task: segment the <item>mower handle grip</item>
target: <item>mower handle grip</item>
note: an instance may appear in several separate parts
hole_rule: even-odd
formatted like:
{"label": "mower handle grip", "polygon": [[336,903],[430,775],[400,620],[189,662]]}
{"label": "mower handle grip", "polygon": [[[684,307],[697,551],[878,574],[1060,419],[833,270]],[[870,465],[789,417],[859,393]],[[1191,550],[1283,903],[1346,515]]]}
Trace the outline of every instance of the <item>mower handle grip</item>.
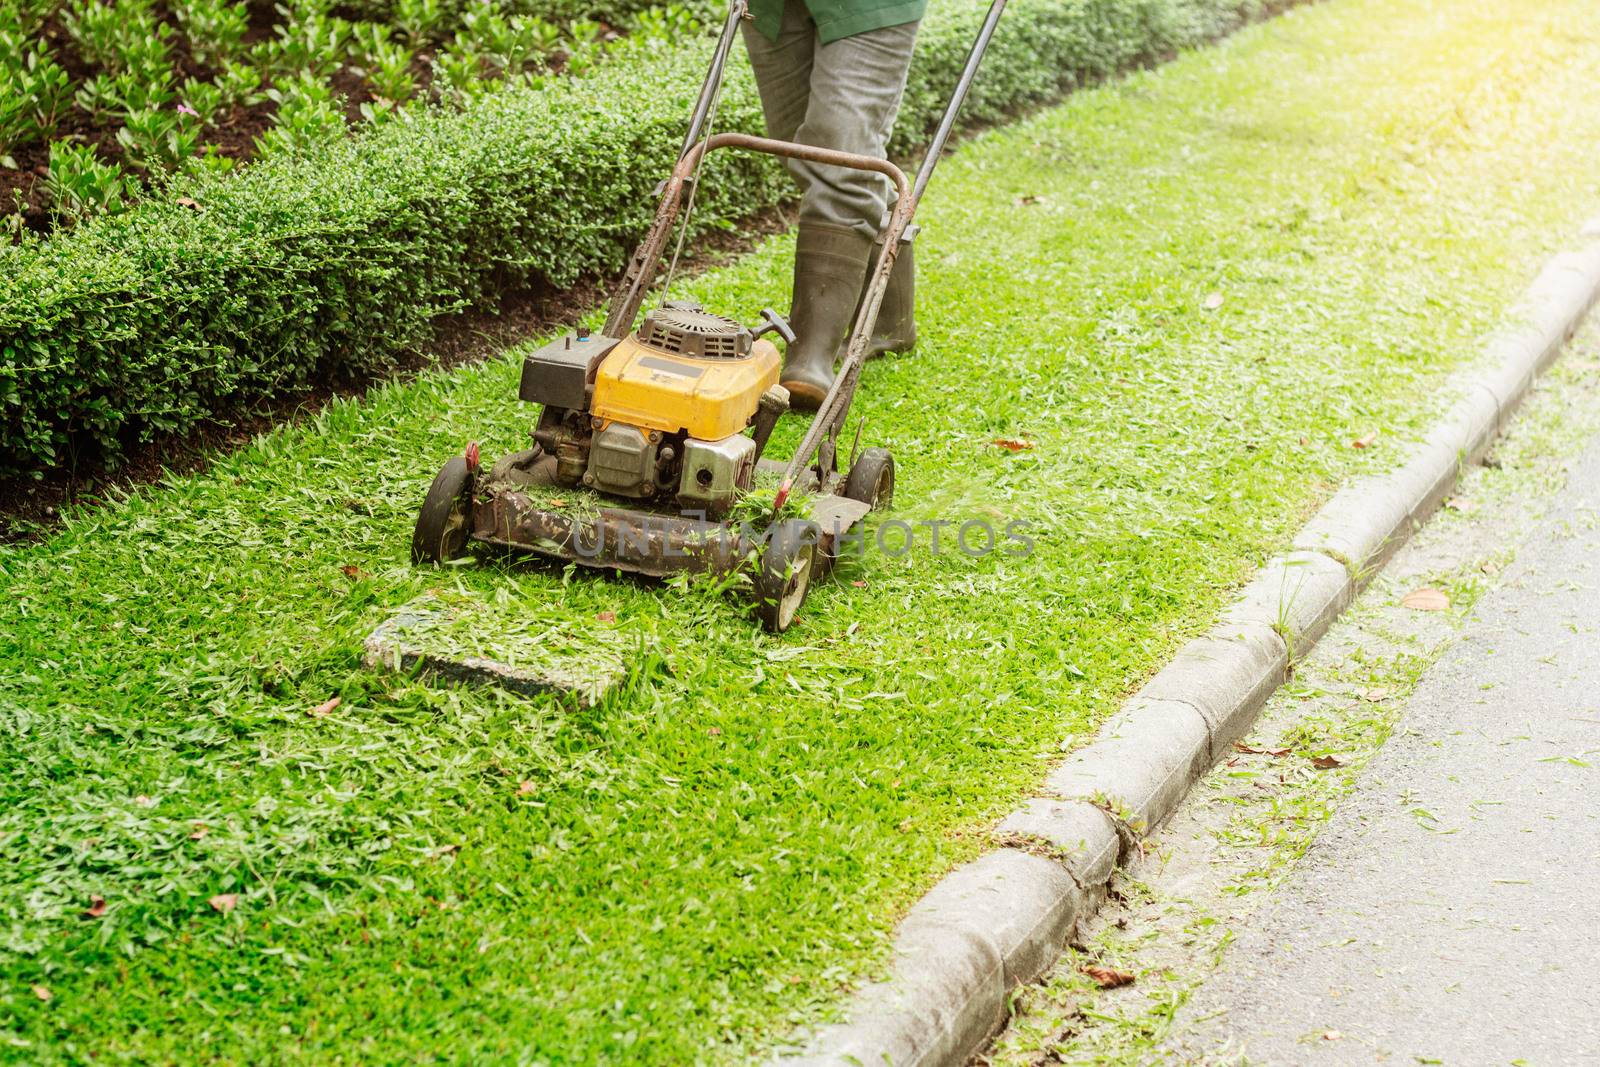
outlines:
{"label": "mower handle grip", "polygon": [[789,345],[796,344],[796,337],[787,319],[770,307],[762,308],[762,318],[764,324],[753,331],[752,338],[758,338],[769,332],[775,332]]}

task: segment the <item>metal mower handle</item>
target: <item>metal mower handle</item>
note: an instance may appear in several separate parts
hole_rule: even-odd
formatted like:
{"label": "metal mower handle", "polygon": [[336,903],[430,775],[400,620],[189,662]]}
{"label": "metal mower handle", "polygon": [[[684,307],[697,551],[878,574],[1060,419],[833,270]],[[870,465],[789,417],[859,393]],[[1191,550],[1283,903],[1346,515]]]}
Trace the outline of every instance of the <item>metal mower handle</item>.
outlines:
{"label": "metal mower handle", "polygon": [[602,335],[622,338],[631,328],[657,270],[681,206],[685,189],[705,153],[722,148],[734,148],[823,164],[879,173],[889,178],[897,192],[897,212],[906,207],[905,221],[914,203],[908,179],[899,167],[887,160],[808,145],[725,131],[700,140],[683,153],[663,186],[657,213],[649,231],[636,251],[616,293]]}
{"label": "metal mower handle", "polygon": [[680,151],[680,158],[698,141],[723,79],[725,66],[739,22],[746,17],[748,10],[747,0],[730,0],[728,12],[692,114],[690,124]]}
{"label": "metal mower handle", "polygon": [[723,78],[728,54],[740,20],[747,14],[747,0],[730,0],[728,14],[697,102],[677,165],[662,187],[657,214],[649,232],[633,256],[613,300],[604,328],[604,336],[620,337],[630,330],[657,270],[673,224],[679,212],[685,186],[702,155],[716,148],[730,147],[885,174],[896,186],[897,200],[883,235],[883,250],[872,272],[841,368],[786,470],[776,501],[781,506],[800,472],[814,456],[824,491],[836,464],[832,446],[846,417],[865,358],[865,352],[901,241],[942,153],[1008,0],[993,0],[911,189],[902,170],[887,160],[736,133],[719,133],[701,140],[700,135]]}

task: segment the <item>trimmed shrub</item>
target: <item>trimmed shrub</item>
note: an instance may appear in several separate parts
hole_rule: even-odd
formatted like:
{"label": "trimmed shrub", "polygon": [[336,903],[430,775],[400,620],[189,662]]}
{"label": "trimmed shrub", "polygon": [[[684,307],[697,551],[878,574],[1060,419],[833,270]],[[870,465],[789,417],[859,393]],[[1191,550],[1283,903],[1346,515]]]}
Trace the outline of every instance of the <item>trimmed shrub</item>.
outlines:
{"label": "trimmed shrub", "polygon": [[[121,214],[91,220],[56,238],[0,247],[0,469],[15,473],[52,465],[70,443],[92,443],[113,459],[122,440],[184,429],[240,403],[332,375],[381,373],[397,353],[426,342],[434,317],[478,303],[498,290],[539,280],[556,286],[619,269],[654,212],[653,189],[673,161],[710,49],[705,40],[673,50],[623,47],[590,73],[488,95],[462,111],[425,110],[298,158],[273,158],[228,176],[187,178]],[[1257,0],[1013,0],[969,103],[967,121],[990,121],[1077,83],[1226,31],[1252,12]],[[921,33],[896,147],[909,150],[935,125],[984,9],[968,0],[938,0]],[[728,152],[712,155],[697,206],[697,222],[706,228],[775,203],[792,192],[780,168],[768,158]],[[761,132],[760,105],[745,63],[733,63],[719,111],[717,128]]]}
{"label": "trimmed shrub", "polygon": [[[566,23],[588,18],[614,26],[624,26],[634,17],[646,10],[661,5],[662,0],[505,0],[499,6],[504,13],[537,16],[552,22]],[[384,23],[393,23],[400,0],[348,0],[338,7],[357,18]],[[440,25],[451,27],[460,24],[462,13],[469,9],[474,0],[439,0]],[[686,5],[701,10],[711,10],[707,0],[690,0]]]}

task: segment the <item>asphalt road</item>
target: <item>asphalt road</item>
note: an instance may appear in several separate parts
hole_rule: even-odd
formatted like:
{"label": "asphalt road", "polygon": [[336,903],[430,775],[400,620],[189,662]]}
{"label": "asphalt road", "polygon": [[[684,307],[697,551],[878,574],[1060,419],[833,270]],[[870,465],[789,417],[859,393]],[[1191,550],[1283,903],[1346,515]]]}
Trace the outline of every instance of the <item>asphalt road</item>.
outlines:
{"label": "asphalt road", "polygon": [[1405,709],[1400,729],[1362,772],[1357,786],[1281,889],[1259,909],[1191,1003],[1174,1042],[1182,1052],[1202,1058],[1224,1047],[1243,1051],[1252,1063],[1600,1064],[1600,439],[1577,460],[1562,496],[1497,587],[1482,597],[1462,639],[1428,671]]}

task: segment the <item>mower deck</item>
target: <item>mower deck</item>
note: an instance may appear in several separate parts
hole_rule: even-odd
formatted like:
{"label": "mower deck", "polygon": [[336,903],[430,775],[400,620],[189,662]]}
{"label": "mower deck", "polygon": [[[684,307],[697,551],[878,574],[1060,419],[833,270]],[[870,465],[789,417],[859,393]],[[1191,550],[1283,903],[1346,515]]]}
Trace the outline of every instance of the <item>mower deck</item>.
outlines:
{"label": "mower deck", "polygon": [[[555,487],[547,465],[534,464],[514,482],[490,479],[480,492],[472,511],[471,541],[514,551],[523,551],[593,567],[664,578],[682,572],[724,575],[737,570],[760,546],[760,532],[731,521],[715,521],[673,511],[606,505],[584,512],[566,501],[610,500],[583,489],[562,490],[562,507],[551,505],[544,490]],[[822,530],[818,548],[831,559],[835,544],[871,510],[866,503],[828,493],[812,499],[812,519]],[[762,462],[760,474],[782,475],[783,464]]]}

